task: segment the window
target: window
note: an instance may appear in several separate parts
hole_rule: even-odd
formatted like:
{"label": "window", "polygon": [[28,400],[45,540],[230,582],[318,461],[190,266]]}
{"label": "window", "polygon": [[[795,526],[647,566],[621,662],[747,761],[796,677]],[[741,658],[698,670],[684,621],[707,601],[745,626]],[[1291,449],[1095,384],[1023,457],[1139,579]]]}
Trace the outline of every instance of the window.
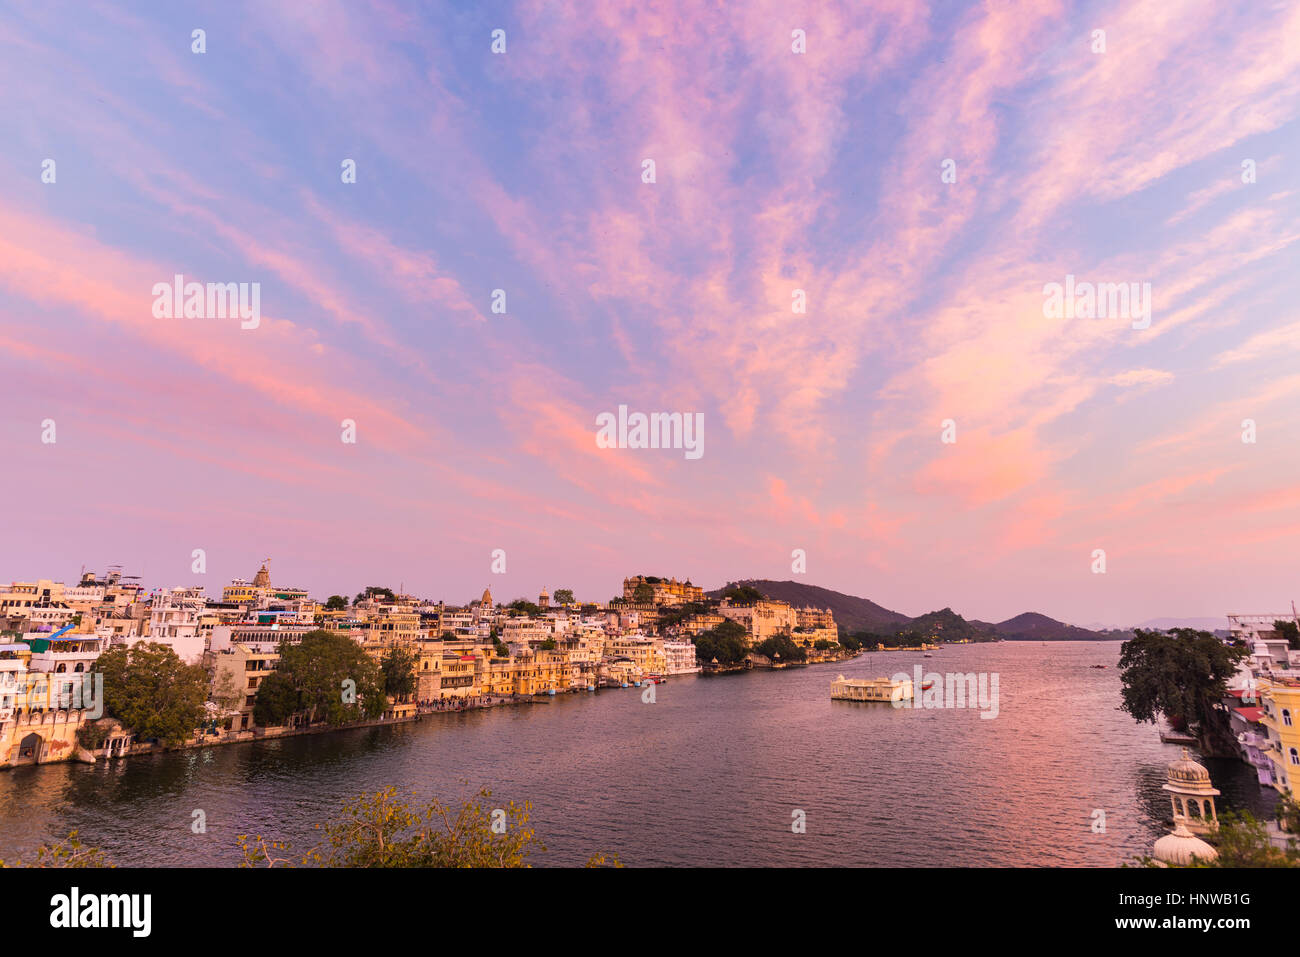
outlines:
{"label": "window", "polygon": [[1286,726],[1292,726],[1293,722],[1290,710],[1284,708],[1282,711],[1282,715],[1283,721]]}
{"label": "window", "polygon": [[1291,763],[1295,765],[1300,765],[1300,752],[1294,747],[1290,749],[1290,755]]}

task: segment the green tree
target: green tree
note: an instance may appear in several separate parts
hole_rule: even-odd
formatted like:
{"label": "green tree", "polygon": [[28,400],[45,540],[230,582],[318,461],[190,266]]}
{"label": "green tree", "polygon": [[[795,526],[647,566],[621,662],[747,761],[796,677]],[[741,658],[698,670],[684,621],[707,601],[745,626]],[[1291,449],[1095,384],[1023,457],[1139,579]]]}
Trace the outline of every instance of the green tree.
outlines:
{"label": "green tree", "polygon": [[567,588],[556,589],[552,597],[557,604],[566,605],[570,604],[574,602],[574,595],[572,590]]}
{"label": "green tree", "polygon": [[654,597],[654,587],[648,582],[643,581],[636,586],[633,593],[633,601],[637,603],[648,603],[653,601]]}
{"label": "green tree", "polygon": [[745,627],[734,621],[726,620],[714,628],[697,635],[694,640],[697,657],[701,662],[710,663],[715,657],[721,665],[737,664],[745,660],[749,650],[748,633]]}
{"label": "green tree", "polygon": [[747,585],[731,586],[723,592],[723,598],[730,600],[732,604],[741,605],[750,605],[764,599],[763,594],[754,587]]}
{"label": "green tree", "polygon": [[[1265,825],[1247,811],[1239,812],[1226,811],[1219,815],[1220,828],[1203,838],[1217,850],[1217,858],[1207,861],[1199,858],[1187,865],[1165,865],[1174,867],[1205,868],[1247,868],[1270,867],[1293,868],[1300,867],[1300,849],[1295,838],[1288,838],[1284,846],[1274,844]],[[1151,867],[1160,865],[1151,856],[1143,856],[1138,859],[1139,864]]]}
{"label": "green tree", "polygon": [[510,617],[517,617],[522,614],[529,617],[540,616],[542,611],[539,605],[522,598],[513,601],[507,606],[508,612]]}
{"label": "green tree", "polygon": [[395,594],[390,588],[379,586],[368,586],[353,599],[354,605],[368,599],[377,599],[383,601],[391,602],[395,600]]}
{"label": "green tree", "polygon": [[[390,867],[509,868],[529,866],[529,856],[546,849],[528,824],[532,805],[496,804],[486,788],[461,804],[446,804],[436,799],[417,804],[399,798],[395,788],[390,787],[373,794],[364,794],[345,803],[340,813],[318,826],[324,835],[321,843],[302,857],[302,866],[347,867]],[[293,866],[287,858],[276,858],[272,851],[289,851],[285,842],[267,842],[264,838],[241,835],[236,839],[244,853],[244,866]]]}
{"label": "green tree", "polygon": [[381,660],[380,667],[382,672],[385,694],[399,700],[414,693],[417,685],[416,671],[417,657],[413,651],[402,648],[390,648]]}
{"label": "green tree", "polygon": [[779,653],[781,661],[806,661],[807,653],[805,649],[794,642],[790,636],[783,634],[778,634],[766,639],[755,647],[755,651],[775,661],[775,656]]}
{"label": "green tree", "polygon": [[332,595],[327,600],[325,606],[326,610],[334,611],[337,610],[346,610],[348,606],[348,601],[346,597],[341,595]]}
{"label": "green tree", "polygon": [[277,671],[273,671],[262,679],[257,689],[254,705],[253,716],[255,724],[265,727],[284,724],[291,715],[303,710],[302,699],[292,679]]}
{"label": "green tree", "polygon": [[554,651],[557,647],[557,643],[555,639],[551,638],[550,639],[546,639],[540,643],[539,650],[546,651]]}
{"label": "green tree", "polygon": [[1158,715],[1163,715],[1176,727],[1186,726],[1198,739],[1203,752],[1213,755],[1236,755],[1236,745],[1229,726],[1227,713],[1219,706],[1227,691],[1226,682],[1235,673],[1237,663],[1249,654],[1247,648],[1229,646],[1210,633],[1188,628],[1176,628],[1167,632],[1137,629],[1133,639],[1122,644],[1120,657],[1123,709],[1138,721],[1154,723]]}
{"label": "green tree", "polygon": [[853,634],[841,633],[838,640],[841,645],[848,651],[857,651],[861,649],[863,644],[862,633]]}
{"label": "green tree", "polygon": [[103,675],[105,713],[133,731],[141,739],[158,739],[168,746],[184,743],[204,718],[209,679],[205,669],[197,665],[186,665],[169,646],[141,641],[129,647],[122,645],[111,647],[96,660],[92,670]]}
{"label": "green tree", "polygon": [[379,666],[350,637],[323,630],[305,633],[297,644],[283,640],[279,648],[280,658],[275,671],[264,679],[259,687],[254,710],[255,721],[260,724],[280,724],[291,714],[305,713],[309,722],[326,721],[334,725],[378,716],[385,710],[384,678]]}
{"label": "green tree", "polygon": [[1300,626],[1295,621],[1279,620],[1275,620],[1274,627],[1279,636],[1286,639],[1290,650],[1300,650]]}
{"label": "green tree", "polygon": [[32,860],[8,862],[0,860],[0,868],[12,867],[17,868],[112,868],[116,866],[105,855],[100,849],[83,845],[78,836],[78,831],[73,830],[65,840],[50,844],[44,844],[35,849],[35,856]]}
{"label": "green tree", "polygon": [[1294,838],[1289,839],[1284,847],[1275,846],[1270,839],[1266,826],[1247,811],[1236,813],[1229,811],[1221,815],[1219,830],[1208,838],[1218,852],[1218,858],[1207,866],[1227,868],[1262,867],[1276,867],[1295,868],[1300,867],[1300,851]]}

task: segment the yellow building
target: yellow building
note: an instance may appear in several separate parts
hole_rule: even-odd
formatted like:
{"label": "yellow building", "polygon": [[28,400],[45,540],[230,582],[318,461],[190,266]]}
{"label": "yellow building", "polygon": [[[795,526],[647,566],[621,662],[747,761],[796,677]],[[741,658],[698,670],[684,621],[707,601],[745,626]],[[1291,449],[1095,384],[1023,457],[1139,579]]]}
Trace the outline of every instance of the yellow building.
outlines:
{"label": "yellow building", "polygon": [[705,594],[703,589],[687,581],[679,583],[675,578],[666,579],[650,576],[633,576],[624,580],[623,600],[632,601],[639,586],[648,584],[653,594],[652,603],[658,605],[674,605],[690,602],[705,602]]}
{"label": "yellow building", "polygon": [[275,669],[280,657],[277,650],[262,650],[256,645],[237,643],[222,651],[210,653],[209,658],[212,670],[212,699],[223,711],[222,722],[226,730],[238,731],[251,729],[254,725],[253,713],[258,689],[263,680]]}
{"label": "yellow building", "polygon": [[667,670],[667,662],[662,640],[639,635],[630,635],[612,638],[606,645],[606,653],[612,658],[628,658],[642,674],[665,674]]}
{"label": "yellow building", "polygon": [[1261,722],[1268,730],[1268,746],[1265,752],[1273,766],[1273,785],[1277,790],[1300,797],[1300,681],[1293,679],[1261,679],[1259,683],[1262,710]]}
{"label": "yellow building", "polygon": [[785,601],[762,599],[751,604],[735,605],[725,601],[717,608],[720,614],[743,625],[748,629],[750,640],[756,644],[779,634],[791,635],[798,622],[795,610]]}

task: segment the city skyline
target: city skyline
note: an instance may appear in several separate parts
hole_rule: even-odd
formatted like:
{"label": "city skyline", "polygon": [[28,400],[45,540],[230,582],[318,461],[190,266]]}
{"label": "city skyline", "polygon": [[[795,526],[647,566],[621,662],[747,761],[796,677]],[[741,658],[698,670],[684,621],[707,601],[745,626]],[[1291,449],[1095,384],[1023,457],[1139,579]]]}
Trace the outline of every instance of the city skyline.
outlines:
{"label": "city skyline", "polygon": [[[669,574],[712,588],[740,578],[796,579],[916,614],[944,607],[990,622],[1031,610],[1085,626],[1276,608],[1292,599],[1300,496],[1292,476],[1300,424],[1300,277],[1295,251],[1300,235],[1300,6],[1190,2],[1065,5],[755,5],[736,11],[523,3],[491,9],[272,3],[134,11],[57,3],[14,8],[0,25],[0,79],[14,102],[41,106],[0,114],[0,347],[8,496],[0,580],[59,579],[114,563],[160,587],[246,578],[270,554],[276,579],[330,595],[381,583],[423,595],[532,597],[541,586],[609,599],[624,574]],[[600,419],[624,408],[703,416],[703,452],[599,445]],[[155,288],[175,278],[259,286],[259,321],[158,315]],[[1046,286],[1146,285],[1149,317],[1051,318]],[[188,571],[193,549],[205,549],[210,573],[196,582]],[[493,550],[506,551],[507,574],[491,574]]]}

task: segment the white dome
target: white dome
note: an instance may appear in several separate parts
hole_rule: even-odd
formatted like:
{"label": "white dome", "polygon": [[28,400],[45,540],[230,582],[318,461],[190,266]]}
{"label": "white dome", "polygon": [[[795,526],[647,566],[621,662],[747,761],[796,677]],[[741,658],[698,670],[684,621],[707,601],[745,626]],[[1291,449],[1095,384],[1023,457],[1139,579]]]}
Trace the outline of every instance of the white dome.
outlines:
{"label": "white dome", "polygon": [[1156,859],[1166,863],[1185,866],[1192,863],[1194,858],[1209,862],[1218,858],[1216,850],[1206,842],[1196,837],[1180,823],[1172,833],[1157,840],[1154,846],[1154,854]]}

